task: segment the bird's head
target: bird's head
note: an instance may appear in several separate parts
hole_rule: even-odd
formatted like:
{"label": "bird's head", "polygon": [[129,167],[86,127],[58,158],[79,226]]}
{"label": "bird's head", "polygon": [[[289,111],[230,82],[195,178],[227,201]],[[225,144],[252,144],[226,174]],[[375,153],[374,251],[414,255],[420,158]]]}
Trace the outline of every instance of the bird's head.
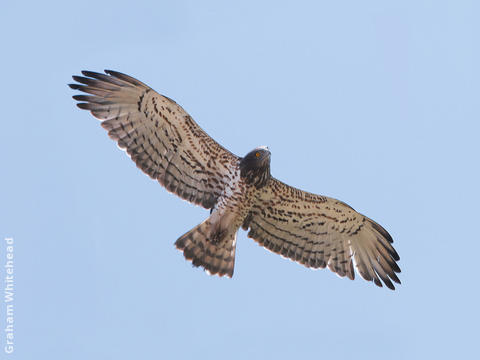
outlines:
{"label": "bird's head", "polygon": [[251,151],[240,160],[240,165],[241,177],[246,179],[247,183],[255,185],[257,189],[262,187],[266,185],[270,177],[270,164],[271,154],[267,146],[262,146],[256,148]]}

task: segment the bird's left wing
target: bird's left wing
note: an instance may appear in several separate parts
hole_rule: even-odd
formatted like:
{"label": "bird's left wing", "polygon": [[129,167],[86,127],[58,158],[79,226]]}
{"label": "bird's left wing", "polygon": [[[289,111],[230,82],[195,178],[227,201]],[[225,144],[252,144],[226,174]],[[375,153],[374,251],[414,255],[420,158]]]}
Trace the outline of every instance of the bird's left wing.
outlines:
{"label": "bird's left wing", "polygon": [[88,110],[97,118],[102,121],[101,125],[107,130],[110,137],[118,143],[119,147],[125,150],[138,167],[152,178],[158,180],[166,189],[191,202],[207,208],[212,208],[236,166],[239,158],[221,146],[200,128],[184,109],[174,101],[158,93],[143,83],[127,75],[115,71],[105,70],[107,75],[88,71],[82,71],[83,76],[72,76],[77,83],[68,86],[91,95],[76,95],[72,97],[78,101],[78,107]]}
{"label": "bird's left wing", "polygon": [[342,277],[347,276],[354,280],[354,262],[358,272],[365,280],[372,281],[378,286],[382,286],[380,278],[389,289],[395,289],[391,280],[401,283],[396,274],[401,271],[397,264],[399,257],[392,245],[393,241],[387,231],[374,221],[359,213],[346,204],[338,200],[306,192],[287,185],[271,177],[268,184],[257,193],[257,197],[253,207],[242,226],[244,230],[250,229],[248,235],[266,248],[311,268],[328,268]]}

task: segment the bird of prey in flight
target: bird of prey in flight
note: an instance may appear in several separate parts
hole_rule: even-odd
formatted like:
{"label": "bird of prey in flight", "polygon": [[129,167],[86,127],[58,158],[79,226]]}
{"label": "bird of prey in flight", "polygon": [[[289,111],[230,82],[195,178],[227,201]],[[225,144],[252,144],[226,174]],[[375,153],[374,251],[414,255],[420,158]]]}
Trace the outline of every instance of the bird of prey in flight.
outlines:
{"label": "bird of prey in flight", "polygon": [[158,93],[148,86],[132,77],[115,71],[105,70],[105,74],[82,70],[83,76],[72,76],[76,83],[68,86],[87,94],[74,95],[78,107],[89,111],[101,121],[101,125],[143,172],[156,180],[169,191],[190,202],[210,210],[209,218],[177,239],[175,245],[193,265],[201,267],[211,274],[233,277],[237,231],[241,228],[248,231],[248,236],[265,248],[310,268],[328,268],[340,276],[354,279],[356,270],[366,280],[395,289],[392,282],[401,283],[396,273],[400,273],[398,252],[392,247],[393,239],[382,226],[358,212],[342,201],[300,190],[278,180],[270,175],[270,150],[264,146],[256,148],[240,158],[223,147],[202,130],[186,111],[173,100]]}

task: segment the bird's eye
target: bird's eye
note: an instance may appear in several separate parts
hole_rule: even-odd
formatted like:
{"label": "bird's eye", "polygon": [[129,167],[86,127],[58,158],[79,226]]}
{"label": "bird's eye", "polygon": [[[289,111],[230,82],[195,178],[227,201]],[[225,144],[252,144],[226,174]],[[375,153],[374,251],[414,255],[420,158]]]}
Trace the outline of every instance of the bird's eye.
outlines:
{"label": "bird's eye", "polygon": [[257,158],[260,157],[260,152],[256,152],[255,155]]}

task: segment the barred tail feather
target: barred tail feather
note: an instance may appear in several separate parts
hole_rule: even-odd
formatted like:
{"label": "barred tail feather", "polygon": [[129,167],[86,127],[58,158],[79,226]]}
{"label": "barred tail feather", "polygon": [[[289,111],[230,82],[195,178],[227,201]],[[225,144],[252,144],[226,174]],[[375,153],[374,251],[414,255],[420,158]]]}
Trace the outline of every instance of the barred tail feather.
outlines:
{"label": "barred tail feather", "polygon": [[226,231],[218,231],[214,225],[208,219],[203,222],[179,238],[175,243],[176,248],[183,252],[185,258],[192,262],[193,266],[202,267],[211,275],[225,276],[232,277],[234,270],[235,251],[236,239],[236,231],[227,233]]}

